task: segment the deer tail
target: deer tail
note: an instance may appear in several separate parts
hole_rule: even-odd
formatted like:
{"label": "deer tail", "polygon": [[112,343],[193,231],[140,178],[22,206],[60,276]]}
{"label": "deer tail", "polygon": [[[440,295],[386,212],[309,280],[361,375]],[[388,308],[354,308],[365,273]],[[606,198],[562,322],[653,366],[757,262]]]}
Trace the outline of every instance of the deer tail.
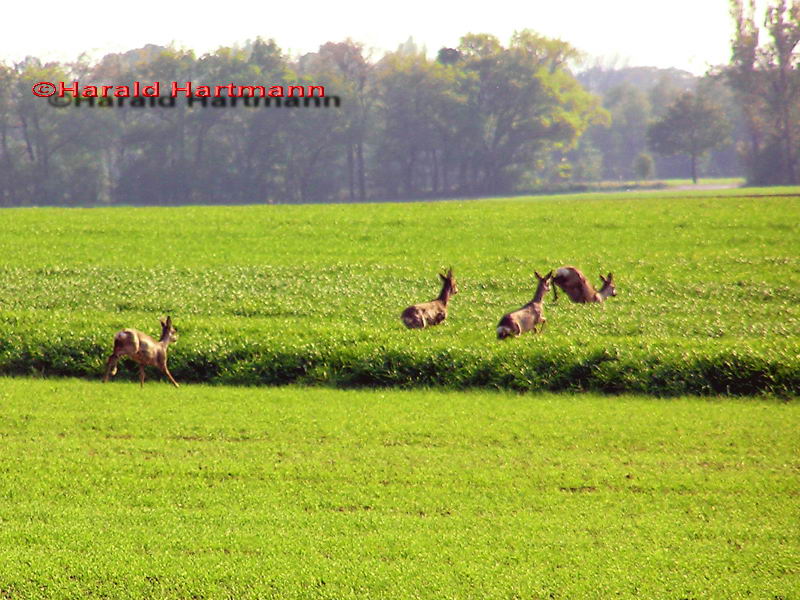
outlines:
{"label": "deer tail", "polygon": [[135,333],[129,330],[122,330],[115,335],[114,340],[114,354],[122,353],[129,350],[132,353],[137,353],[139,350],[139,338]]}
{"label": "deer tail", "polygon": [[424,328],[426,324],[424,318],[416,306],[411,306],[402,313],[401,318],[406,327],[411,329]]}
{"label": "deer tail", "polygon": [[519,336],[521,333],[521,329],[516,320],[508,315],[506,315],[501,320],[497,328],[497,333],[498,339],[504,339],[513,336]]}

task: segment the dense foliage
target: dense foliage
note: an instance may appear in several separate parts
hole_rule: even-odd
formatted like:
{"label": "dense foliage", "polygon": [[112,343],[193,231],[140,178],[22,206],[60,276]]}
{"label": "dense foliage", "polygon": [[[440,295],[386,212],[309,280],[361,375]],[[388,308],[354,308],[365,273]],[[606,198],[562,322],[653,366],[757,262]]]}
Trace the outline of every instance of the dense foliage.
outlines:
{"label": "dense foliage", "polygon": [[800,43],[800,0],[773,0],[767,4],[763,27],[769,35],[769,41],[761,40],[761,28],[756,18],[755,0],[731,0],[732,11],[736,25],[731,65],[723,71],[741,106],[748,135],[740,147],[747,167],[749,183],[757,185],[800,185],[800,53],[797,48]]}
{"label": "dense foliage", "polygon": [[[566,153],[588,126],[606,119],[597,98],[583,90],[570,71],[577,52],[566,44],[524,31],[516,34],[506,48],[494,36],[469,34],[444,60],[431,60],[411,43],[370,63],[361,45],[350,41],[325,44],[316,52],[291,60],[272,42],[257,40],[241,49],[224,48],[199,58],[189,51],[150,46],[123,54],[109,55],[96,64],[43,64],[32,58],[13,66],[0,66],[0,205],[125,203],[152,204],[286,202],[511,192],[526,174],[547,177],[549,157]],[[173,81],[204,85],[269,86],[321,85],[332,99],[329,107],[249,106],[222,101],[219,106],[187,103],[183,93],[172,106],[134,107],[129,100],[118,107],[115,99],[57,107],[32,94],[32,85],[43,81],[133,87],[133,82],[159,82],[164,97]]]}
{"label": "dense foliage", "polygon": [[[395,198],[451,197],[539,190],[572,183],[657,177],[688,177],[689,165],[685,158],[657,157],[651,170],[641,170],[648,124],[664,116],[672,101],[688,90],[702,89],[723,106],[726,121],[735,125],[731,142],[697,165],[702,176],[730,176],[742,173],[735,147],[745,143],[747,131],[730,89],[717,77],[698,78],[676,69],[592,67],[584,70],[578,52],[567,44],[522,30],[505,46],[491,35],[467,34],[457,48],[443,48],[434,59],[409,41],[394,52],[375,58],[357,42],[325,43],[314,53],[290,58],[271,41],[256,40],[238,48],[226,48],[198,57],[192,51],[150,46],[88,62],[43,64],[33,57],[14,65],[0,65],[0,205],[209,204],[321,202]],[[189,105],[182,96],[171,106],[133,106],[130,98],[119,107],[115,98],[59,108],[32,94],[32,84],[43,81],[115,86],[158,81],[165,96],[172,81],[204,85],[283,85],[323,85],[331,101],[329,107],[251,106],[226,102]]]}

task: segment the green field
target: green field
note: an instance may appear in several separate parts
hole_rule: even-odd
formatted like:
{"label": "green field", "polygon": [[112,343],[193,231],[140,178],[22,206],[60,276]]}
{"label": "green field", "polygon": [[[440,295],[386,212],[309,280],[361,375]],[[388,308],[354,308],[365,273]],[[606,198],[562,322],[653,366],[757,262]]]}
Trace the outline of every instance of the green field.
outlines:
{"label": "green field", "polygon": [[[169,354],[172,370],[179,381],[247,384],[322,383],[343,386],[433,386],[527,390],[584,390],[657,394],[798,394],[800,379],[800,188],[634,193],[428,203],[347,205],[78,209],[5,209],[0,219],[0,374],[62,375],[100,378],[116,330],[129,326],[157,334],[158,317],[171,313],[182,338]],[[599,272],[614,272],[620,294],[602,307],[546,302],[547,331],[499,343],[494,330],[501,316],[528,301],[533,293],[533,270],[544,271],[566,264],[580,266],[597,284]],[[444,325],[424,331],[406,331],[398,317],[407,305],[436,297],[439,270],[453,265],[460,289]],[[134,379],[134,370],[122,367],[118,379]]]}
{"label": "green field", "polygon": [[244,388],[197,385],[174,389],[166,385],[104,384],[77,380],[0,379],[0,598],[439,598],[797,598],[800,591],[798,404],[738,399],[607,397],[587,395],[518,395],[505,392],[349,391],[314,388]]}
{"label": "green field", "polygon": [[[87,209],[7,209],[0,216],[0,377],[0,394],[0,598],[276,598],[384,599],[761,598],[786,600],[800,596],[800,441],[800,234],[800,188],[646,192],[403,204]],[[494,331],[500,317],[531,299],[534,275],[565,264],[580,266],[596,283],[598,272],[614,272],[619,295],[601,306],[545,301],[546,332],[500,342]],[[159,316],[172,315],[181,338],[170,350],[170,368],[183,387],[174,390],[153,369],[141,390],[133,367],[124,361],[113,384],[99,383],[115,331],[130,326],[157,334]],[[398,316],[405,307],[438,294],[438,270],[453,266],[460,290],[443,325],[418,332],[405,329]]]}

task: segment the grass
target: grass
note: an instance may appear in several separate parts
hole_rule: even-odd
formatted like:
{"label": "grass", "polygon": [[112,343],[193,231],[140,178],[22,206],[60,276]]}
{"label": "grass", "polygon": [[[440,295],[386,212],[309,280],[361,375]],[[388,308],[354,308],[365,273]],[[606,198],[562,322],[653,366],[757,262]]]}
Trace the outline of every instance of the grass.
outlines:
{"label": "grass", "polygon": [[[700,177],[698,180],[697,185],[701,186],[706,185],[744,185],[747,180],[743,177]],[[663,180],[668,186],[680,186],[695,185],[691,177],[686,179],[671,179]]]}
{"label": "grass", "polygon": [[412,391],[359,392],[315,388],[232,388],[197,385],[175,389],[160,383],[106,385],[76,380],[0,379],[0,598],[404,598],[796,598],[800,591],[800,541],[798,534],[798,403],[684,398],[665,400],[627,396],[611,399],[589,395],[514,395],[509,393]]}
{"label": "grass", "polygon": [[[567,182],[537,185],[529,192],[535,194],[566,194],[606,192],[637,192],[652,190],[662,190],[666,188],[686,188],[695,185],[691,178],[687,179],[660,179],[656,178],[644,180],[610,180],[591,182]],[[707,186],[733,186],[738,187],[747,184],[744,177],[704,177],[699,179],[696,185],[698,190],[702,190]]]}
{"label": "grass", "polygon": [[[172,314],[181,336],[169,359],[178,380],[246,384],[298,382],[355,385],[476,387],[527,390],[587,390],[665,394],[798,394],[800,387],[800,207],[798,187],[715,191],[668,191],[406,204],[84,209],[6,209],[0,217],[0,373],[100,377],[114,332],[126,326],[156,333],[158,316]],[[562,301],[546,304],[547,333],[501,343],[494,338],[498,318],[531,299],[534,269],[542,272],[564,264],[578,265],[597,283],[597,272],[614,271],[620,294],[603,306],[581,306]],[[398,317],[404,307],[438,294],[437,270],[453,265],[461,292],[454,298],[447,323],[426,331],[406,331]],[[132,378],[131,371],[122,369],[118,378]]]}

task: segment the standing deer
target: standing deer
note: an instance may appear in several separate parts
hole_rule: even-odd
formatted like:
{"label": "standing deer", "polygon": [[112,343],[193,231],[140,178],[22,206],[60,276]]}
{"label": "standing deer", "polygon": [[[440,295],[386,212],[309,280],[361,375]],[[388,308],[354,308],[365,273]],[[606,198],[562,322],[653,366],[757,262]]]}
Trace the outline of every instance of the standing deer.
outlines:
{"label": "standing deer", "polygon": [[162,333],[158,343],[149,335],[134,329],[125,329],[115,334],[113,354],[108,358],[106,371],[103,381],[107,382],[110,376],[114,376],[117,371],[117,363],[122,356],[128,356],[139,364],[139,373],[140,383],[142,387],[145,379],[144,366],[154,366],[161,370],[175,387],[180,387],[168,369],[167,364],[167,348],[170,343],[178,340],[177,331],[172,325],[171,317],[169,315],[165,321],[161,320]]}
{"label": "standing deer", "polygon": [[542,303],[545,293],[550,290],[550,281],[553,275],[551,271],[542,277],[538,272],[534,272],[538,282],[534,297],[530,302],[519,309],[503,316],[498,325],[497,330],[498,339],[504,339],[511,336],[519,336],[527,331],[537,332],[541,333],[546,323],[546,319],[543,315],[543,307]]}
{"label": "standing deer", "polygon": [[588,281],[584,274],[577,268],[570,266],[566,266],[557,269],[556,274],[553,278],[553,289],[554,301],[557,300],[557,288],[561,288],[569,297],[572,301],[577,303],[598,302],[603,302],[606,298],[616,296],[616,288],[613,279],[613,274],[609,272],[605,279],[601,273],[600,278],[603,283],[600,291],[596,291]]}
{"label": "standing deer", "polygon": [[451,267],[445,276],[440,273],[439,276],[443,283],[442,289],[438,297],[430,302],[422,303],[410,306],[403,311],[401,318],[404,324],[410,329],[419,328],[423,328],[439,324],[447,318],[447,306],[451,296],[459,292],[453,274]]}

